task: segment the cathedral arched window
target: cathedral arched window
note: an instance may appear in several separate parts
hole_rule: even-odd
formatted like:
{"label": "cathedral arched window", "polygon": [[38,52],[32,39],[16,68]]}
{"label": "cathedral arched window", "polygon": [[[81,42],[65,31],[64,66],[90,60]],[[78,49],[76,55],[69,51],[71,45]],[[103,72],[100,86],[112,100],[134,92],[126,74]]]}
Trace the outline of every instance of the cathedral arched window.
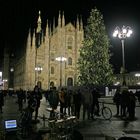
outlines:
{"label": "cathedral arched window", "polygon": [[54,67],[51,67],[51,74],[54,74]]}
{"label": "cathedral arched window", "polygon": [[67,86],[73,86],[73,78],[69,77],[67,80]]}
{"label": "cathedral arched window", "polygon": [[72,49],[73,38],[71,37],[68,38],[67,47],[68,49]]}
{"label": "cathedral arched window", "polygon": [[70,56],[68,59],[68,65],[72,65],[72,58]]}

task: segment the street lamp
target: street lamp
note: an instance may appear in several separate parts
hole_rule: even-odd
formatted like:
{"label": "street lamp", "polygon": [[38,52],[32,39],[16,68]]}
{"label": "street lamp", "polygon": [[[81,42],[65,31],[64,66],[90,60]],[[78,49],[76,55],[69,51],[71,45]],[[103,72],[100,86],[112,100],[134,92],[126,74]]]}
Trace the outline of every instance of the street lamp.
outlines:
{"label": "street lamp", "polygon": [[36,85],[39,80],[39,75],[43,69],[41,66],[37,66],[36,68],[35,66],[35,70],[38,74],[38,79],[37,81],[35,76]]}
{"label": "street lamp", "polygon": [[62,62],[66,61],[67,59],[65,57],[61,56],[59,57],[57,57],[56,60],[57,61],[61,62],[60,63],[60,87],[62,87]]}
{"label": "street lamp", "polygon": [[131,27],[127,26],[126,27],[124,26],[121,28],[120,28],[117,26],[114,31],[113,33],[113,37],[117,37],[121,40],[122,50],[122,66],[123,68],[122,73],[123,77],[123,81],[122,85],[126,86],[124,85],[126,85],[125,76],[125,64],[124,49],[124,41],[125,39],[130,37],[132,33],[132,31]]}

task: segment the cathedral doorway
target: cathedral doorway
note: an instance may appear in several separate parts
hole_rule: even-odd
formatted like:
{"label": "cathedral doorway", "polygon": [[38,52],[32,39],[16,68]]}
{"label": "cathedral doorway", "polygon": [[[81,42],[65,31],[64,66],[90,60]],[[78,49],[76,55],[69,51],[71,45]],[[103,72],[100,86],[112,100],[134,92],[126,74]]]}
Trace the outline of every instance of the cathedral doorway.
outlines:
{"label": "cathedral doorway", "polygon": [[52,80],[50,83],[50,87],[54,87],[54,82]]}

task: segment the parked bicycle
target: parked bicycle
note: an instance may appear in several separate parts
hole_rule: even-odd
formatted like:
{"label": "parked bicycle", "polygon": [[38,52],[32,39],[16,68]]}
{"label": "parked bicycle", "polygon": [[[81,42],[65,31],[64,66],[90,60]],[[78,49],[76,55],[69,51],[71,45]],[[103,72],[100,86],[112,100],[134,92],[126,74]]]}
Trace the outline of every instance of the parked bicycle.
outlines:
{"label": "parked bicycle", "polygon": [[[102,102],[99,102],[100,105],[99,110],[99,114],[103,116],[102,117],[106,120],[110,120],[112,117],[112,112],[110,108],[104,105],[106,103]],[[93,118],[95,118],[97,110],[96,105],[93,112]]]}

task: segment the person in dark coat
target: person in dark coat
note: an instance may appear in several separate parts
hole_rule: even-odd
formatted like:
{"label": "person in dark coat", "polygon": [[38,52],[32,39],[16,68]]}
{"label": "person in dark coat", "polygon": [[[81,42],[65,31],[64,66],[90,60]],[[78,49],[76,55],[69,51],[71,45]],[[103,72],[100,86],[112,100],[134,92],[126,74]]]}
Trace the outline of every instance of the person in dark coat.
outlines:
{"label": "person in dark coat", "polygon": [[96,106],[96,110],[97,109],[95,113],[96,113],[97,116],[100,116],[99,111],[99,102],[100,94],[98,89],[94,88],[92,91],[93,103],[92,101],[91,112],[91,118],[93,118],[93,114]]}
{"label": "person in dark coat", "polygon": [[78,89],[77,91],[76,89],[76,93],[73,95],[73,99],[75,107],[74,106],[75,110],[75,113],[74,114],[77,118],[78,120],[80,117],[80,110],[82,102],[82,95],[80,89]]}
{"label": "person in dark coat", "polygon": [[55,117],[54,112],[57,108],[59,101],[59,95],[57,89],[56,91],[56,87],[51,87],[48,95],[48,99],[50,106],[52,109],[51,113],[50,114],[50,118],[53,119]]}
{"label": "person in dark coat", "polygon": [[37,102],[37,106],[35,110],[35,120],[37,120],[38,114],[38,112],[40,105],[41,102],[39,101],[43,98],[42,97],[41,89],[36,85],[33,92],[33,98],[35,98]]}
{"label": "person in dark coat", "polygon": [[127,115],[128,110],[129,98],[129,93],[128,89],[124,89],[123,91],[122,89],[121,98],[121,117],[125,118]]}
{"label": "person in dark coat", "polygon": [[129,98],[128,111],[129,114],[128,119],[130,120],[134,120],[135,118],[135,112],[136,102],[136,98],[133,92],[131,90],[129,93]]}
{"label": "person in dark coat", "polygon": [[84,121],[87,113],[87,119],[90,119],[91,107],[91,106],[93,102],[93,97],[88,87],[86,86],[85,86],[82,94],[82,98],[83,112],[83,119]]}
{"label": "person in dark coat", "polygon": [[0,113],[3,113],[2,107],[4,106],[4,95],[1,89],[0,91]]}
{"label": "person in dark coat", "polygon": [[120,115],[120,111],[121,103],[121,94],[119,89],[117,89],[113,98],[113,102],[115,103],[117,111],[115,115],[116,117]]}
{"label": "person in dark coat", "polygon": [[24,108],[19,118],[18,128],[19,128],[20,135],[23,137],[27,137],[31,134],[32,126],[31,127],[32,119],[32,114],[36,108],[37,106],[37,101],[36,100],[32,98],[32,99],[29,100],[28,105],[25,109]]}
{"label": "person in dark coat", "polygon": [[22,111],[23,107],[23,100],[25,100],[26,96],[23,90],[21,88],[18,92],[17,90],[17,95],[18,101],[19,111]]}

